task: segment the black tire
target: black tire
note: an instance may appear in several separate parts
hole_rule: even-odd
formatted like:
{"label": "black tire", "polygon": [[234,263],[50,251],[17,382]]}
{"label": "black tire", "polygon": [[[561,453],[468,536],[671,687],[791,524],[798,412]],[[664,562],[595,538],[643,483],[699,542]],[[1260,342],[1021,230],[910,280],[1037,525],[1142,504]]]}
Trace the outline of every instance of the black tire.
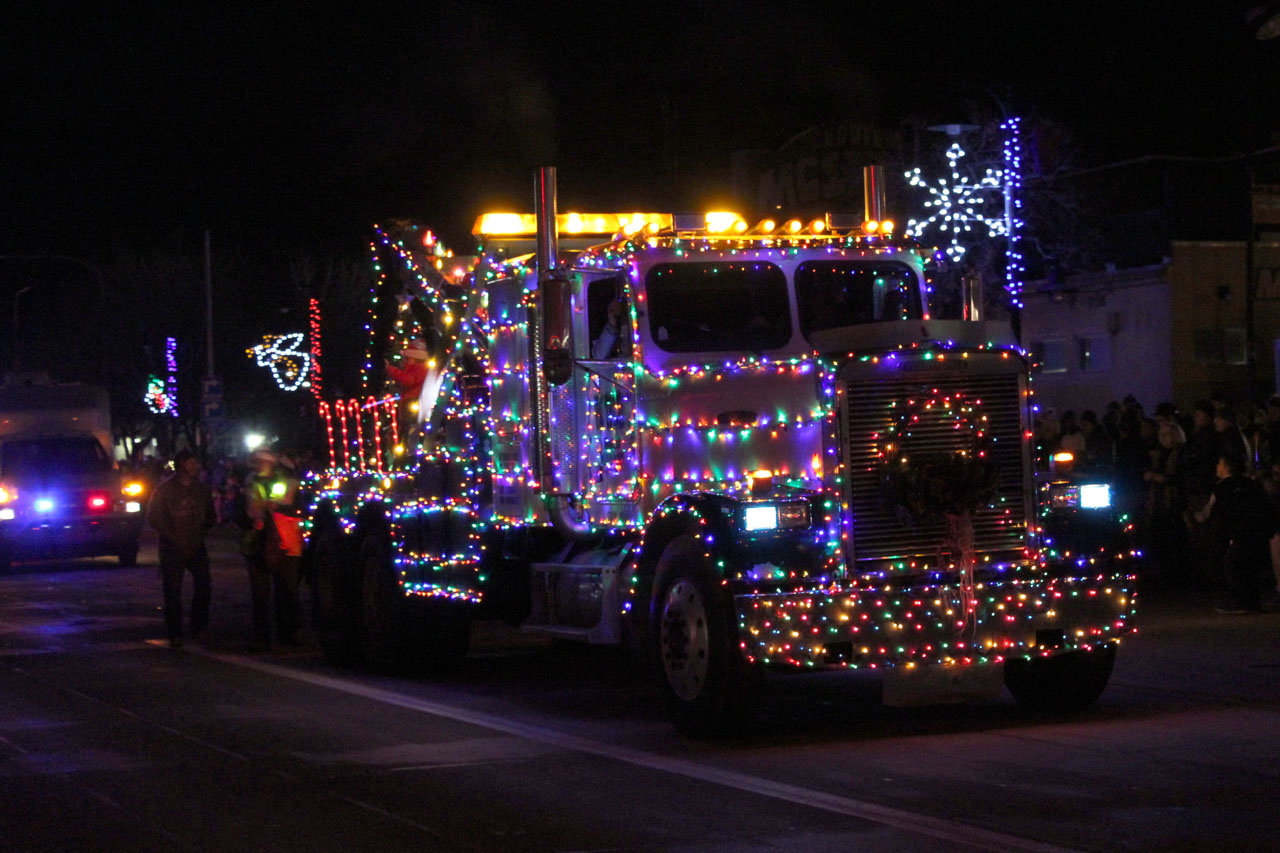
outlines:
{"label": "black tire", "polygon": [[1072,713],[1081,711],[1097,700],[1107,686],[1114,665],[1116,650],[1114,644],[1106,644],[1092,651],[1078,650],[1050,657],[1014,658],[1006,661],[1004,668],[1004,683],[1021,707],[1035,713]]}
{"label": "black tire", "polygon": [[327,662],[333,665],[343,666],[355,664],[359,659],[358,631],[360,612],[357,581],[352,564],[354,558],[343,536],[335,530],[320,530],[313,535],[308,552],[310,568],[314,575],[313,598],[313,622],[320,647]]}
{"label": "black tire", "polygon": [[754,718],[760,686],[759,674],[746,663],[738,644],[732,598],[705,565],[699,545],[690,537],[680,537],[667,546],[658,564],[652,610],[653,618],[650,634],[656,669],[668,717],[679,732],[692,737],[721,737],[744,733]]}
{"label": "black tire", "polygon": [[392,563],[389,543],[384,536],[372,535],[364,541],[360,553],[361,586],[359,632],[360,657],[366,666],[377,672],[400,672],[409,659],[408,646],[409,607]]}
{"label": "black tire", "polygon": [[123,567],[133,567],[137,565],[138,561],[139,545],[135,542],[130,545],[122,548],[116,554],[119,565]]}
{"label": "black tire", "polygon": [[406,601],[410,622],[410,629],[406,638],[409,664],[418,672],[433,674],[456,670],[468,653],[471,634],[471,615],[469,605],[411,597]]}

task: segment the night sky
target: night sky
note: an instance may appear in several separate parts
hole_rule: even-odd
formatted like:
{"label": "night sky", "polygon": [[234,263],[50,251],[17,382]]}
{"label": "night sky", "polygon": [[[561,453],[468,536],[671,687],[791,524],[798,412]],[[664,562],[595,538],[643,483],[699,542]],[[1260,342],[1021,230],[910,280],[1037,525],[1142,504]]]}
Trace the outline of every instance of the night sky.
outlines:
{"label": "night sky", "polygon": [[[1245,148],[1251,61],[1263,79],[1275,82],[1277,50],[1250,40],[1232,2],[875,3],[695,2],[677,4],[556,4],[554,14],[530,4],[365,4],[345,14],[314,5],[157,4],[141,13],[135,5],[46,2],[5,11],[2,248],[8,253],[66,250],[65,239],[137,244],[176,225],[307,245],[363,240],[371,222],[390,216],[417,217],[447,232],[467,228],[477,209],[496,202],[528,208],[535,165],[558,165],[563,204],[701,206],[725,191],[730,153],[737,148],[774,147],[803,129],[849,115],[889,120],[908,113],[943,123],[1001,99],[1010,109],[1060,122],[1075,135],[1082,166],[1149,154],[1224,155]],[[662,181],[645,177],[662,165]],[[1272,100],[1276,87],[1257,85]]]}
{"label": "night sky", "polygon": [[[809,128],[845,120],[913,127],[999,115],[1002,108],[1061,129],[1080,168],[1149,155],[1226,156],[1271,143],[1280,89],[1280,44],[1253,41],[1235,0],[1197,2],[780,2],[693,0],[683,3],[366,3],[342,13],[325,4],[118,4],[41,1],[0,11],[3,127],[0,139],[0,256],[70,255],[104,268],[122,255],[166,247],[199,258],[204,229],[212,231],[222,306],[229,288],[284,295],[288,259],[301,253],[364,263],[371,223],[393,218],[420,219],[465,253],[471,221],[485,207],[531,208],[534,167],[558,166],[561,208],[701,210],[722,204],[730,190],[730,157],[739,149],[774,149]],[[50,272],[24,261],[0,260],[0,305],[7,313],[19,288]]]}

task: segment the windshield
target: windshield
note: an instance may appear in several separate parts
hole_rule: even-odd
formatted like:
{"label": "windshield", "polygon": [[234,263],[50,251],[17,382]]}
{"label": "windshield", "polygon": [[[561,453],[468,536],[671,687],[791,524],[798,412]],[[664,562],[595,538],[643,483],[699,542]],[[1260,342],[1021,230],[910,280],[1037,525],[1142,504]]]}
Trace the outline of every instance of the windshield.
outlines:
{"label": "windshield", "polygon": [[771,263],[755,262],[668,263],[652,268],[646,278],[649,323],[653,339],[660,348],[669,352],[726,351],[733,350],[756,351],[780,348],[790,341],[791,327],[786,278],[781,269]]}
{"label": "windshield", "polygon": [[93,436],[77,437],[44,438],[6,441],[0,449],[0,475],[15,478],[54,477],[98,472],[111,469],[111,463],[98,441]]}
{"label": "windshield", "polygon": [[853,261],[805,262],[796,268],[795,281],[802,333],[807,336],[815,331],[886,321],[920,319],[923,314],[917,278],[909,266],[894,262]]}

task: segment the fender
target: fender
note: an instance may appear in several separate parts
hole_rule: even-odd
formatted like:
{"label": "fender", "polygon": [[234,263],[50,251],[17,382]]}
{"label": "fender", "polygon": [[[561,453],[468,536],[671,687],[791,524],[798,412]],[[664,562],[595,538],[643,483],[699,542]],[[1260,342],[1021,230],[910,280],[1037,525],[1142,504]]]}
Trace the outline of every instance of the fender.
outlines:
{"label": "fender", "polygon": [[626,593],[622,614],[633,648],[647,648],[654,589],[658,564],[665,549],[676,539],[683,536],[691,537],[703,547],[706,560],[717,577],[729,577],[729,570],[726,566],[726,550],[733,541],[735,509],[739,501],[723,494],[704,492],[689,492],[672,496],[663,501],[651,516],[631,571],[626,580]]}

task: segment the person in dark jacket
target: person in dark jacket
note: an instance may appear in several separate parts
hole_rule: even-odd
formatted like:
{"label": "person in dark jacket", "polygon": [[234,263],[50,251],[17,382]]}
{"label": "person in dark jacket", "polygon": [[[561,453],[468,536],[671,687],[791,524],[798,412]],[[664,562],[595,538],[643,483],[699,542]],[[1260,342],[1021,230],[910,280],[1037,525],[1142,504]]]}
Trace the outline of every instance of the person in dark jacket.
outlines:
{"label": "person in dark jacket", "polygon": [[174,457],[175,473],[157,487],[148,505],[147,520],[159,535],[159,565],[164,601],[164,615],[170,646],[176,648],[182,646],[182,587],[184,574],[189,571],[194,579],[189,628],[193,639],[203,639],[207,630],[211,597],[211,583],[208,553],[204,542],[207,531],[214,525],[216,518],[210,487],[200,480],[201,464],[192,452],[184,449]]}
{"label": "person in dark jacket", "polygon": [[1270,575],[1270,553],[1269,540],[1276,530],[1276,518],[1269,499],[1258,481],[1243,474],[1247,463],[1235,453],[1221,453],[1217,463],[1217,480],[1208,505],[1197,517],[1202,520],[1211,516],[1220,519],[1227,545],[1222,564],[1226,596],[1216,608],[1220,614],[1241,614],[1260,610],[1264,572]]}

